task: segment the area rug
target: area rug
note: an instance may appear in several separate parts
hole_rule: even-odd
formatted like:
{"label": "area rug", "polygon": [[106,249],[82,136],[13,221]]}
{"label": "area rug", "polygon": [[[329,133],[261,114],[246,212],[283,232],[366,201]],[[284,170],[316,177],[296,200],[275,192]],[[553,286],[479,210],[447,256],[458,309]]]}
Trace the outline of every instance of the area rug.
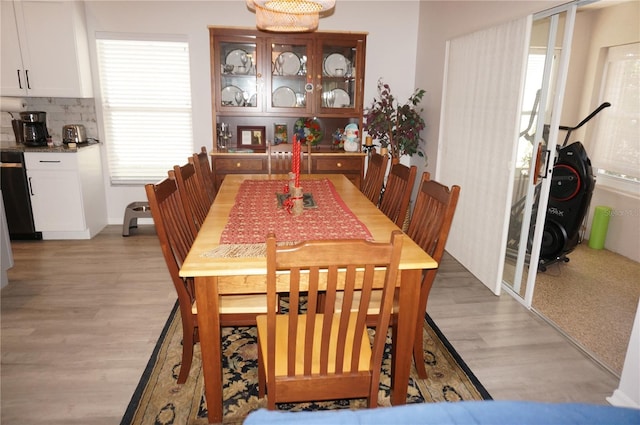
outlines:
{"label": "area rug", "polygon": [[[207,424],[207,413],[199,345],[195,346],[195,352],[190,374],[186,384],[180,385],[176,384],[181,358],[181,318],[175,307],[170,316],[121,422],[121,425],[196,425]],[[465,400],[490,400],[491,397],[427,314],[423,334],[426,364],[429,378],[425,380],[419,379],[413,366],[407,396],[407,403],[446,402]],[[256,327],[229,327],[222,330],[224,424],[240,424],[251,411],[267,406],[265,400],[258,398]],[[365,399],[309,403],[279,404],[278,409],[292,411],[348,408],[355,409],[367,407]],[[379,392],[379,406],[389,406],[390,384],[390,335],[389,331]]]}

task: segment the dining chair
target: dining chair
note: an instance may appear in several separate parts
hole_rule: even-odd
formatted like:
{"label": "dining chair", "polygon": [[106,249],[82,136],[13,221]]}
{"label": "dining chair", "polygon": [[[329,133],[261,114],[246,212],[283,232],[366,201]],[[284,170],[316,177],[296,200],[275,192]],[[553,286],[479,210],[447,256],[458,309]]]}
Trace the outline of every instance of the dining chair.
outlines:
{"label": "dining chair", "polygon": [[[460,186],[454,185],[450,188],[430,179],[430,172],[423,172],[411,219],[407,232],[408,236],[437,262],[441,261],[452,223],[460,192]],[[420,378],[427,379],[427,374],[424,361],[423,340],[423,314],[419,314],[414,342],[413,353],[417,371]],[[420,289],[419,312],[426,312],[428,297],[438,269],[423,270]],[[369,306],[367,323],[372,327],[375,323],[378,305],[381,298],[381,291],[373,291]],[[342,310],[342,299],[338,296],[335,305],[336,310]],[[397,313],[397,297],[395,298],[393,311]],[[392,316],[392,325],[395,325],[394,320],[395,316]]]}
{"label": "dining chair", "polygon": [[[437,262],[441,261],[451,227],[460,193],[460,186],[454,185],[450,188],[436,181],[430,180],[430,172],[424,172],[422,176],[407,234],[417,244]],[[424,359],[423,342],[423,315],[426,311],[428,297],[438,269],[423,270],[423,275],[420,292],[419,307],[420,316],[417,324],[413,350],[416,367],[419,377],[426,379],[427,375]]]}
{"label": "dining chair", "polygon": [[202,187],[206,193],[207,197],[212,204],[217,194],[211,164],[209,160],[209,155],[205,146],[202,146],[200,152],[194,153],[192,157],[189,158],[189,162],[194,163],[196,174],[200,181]]}
{"label": "dining chair", "polygon": [[[268,174],[286,174],[292,170],[293,144],[286,143],[282,143],[277,145],[269,144],[267,148],[268,166]],[[301,146],[301,172],[311,173],[311,145],[304,142]],[[303,162],[306,167],[306,171],[304,171]],[[305,150],[307,161],[304,161],[305,155]]]}
{"label": "dining chair", "polygon": [[[277,246],[275,235],[271,232],[267,238],[267,281],[268,313],[257,317],[259,397],[267,396],[267,408],[274,410],[276,403],[326,400],[349,398],[367,398],[369,407],[376,407],[382,359],[387,332],[376,332],[371,345],[366,324],[366,307],[352,311],[348,307],[340,313],[334,311],[333,303],[338,292],[342,293],[346,304],[350,305],[355,293],[361,293],[361,306],[367,306],[373,287],[382,288],[382,301],[379,305],[377,329],[388,329],[402,245],[403,234],[399,231],[393,231],[387,244],[360,240],[327,240],[302,242],[295,245]],[[276,295],[285,292],[289,297],[289,307],[278,312],[275,306]],[[326,297],[327,302],[318,307],[320,293]]]}
{"label": "dining chair", "polygon": [[361,192],[378,207],[379,204],[382,188],[384,184],[384,178],[387,170],[388,156],[379,154],[374,151],[369,158],[367,171],[361,185]]}
{"label": "dining chair", "polygon": [[399,163],[392,165],[387,180],[384,191],[380,200],[379,209],[399,227],[402,228],[406,218],[413,188],[416,179],[417,167],[413,165],[409,167]]}
{"label": "dining chair", "polygon": [[[197,314],[197,305],[193,279],[186,279],[179,276],[179,271],[192,245],[196,235],[190,225],[191,221],[187,216],[175,178],[169,177],[159,183],[145,185],[145,189],[151,210],[153,219],[163,255],[178,297],[178,303],[182,321],[183,334],[182,351],[182,360],[177,382],[181,384],[185,382],[189,374],[193,356],[194,344],[199,342]],[[256,322],[255,318],[258,314],[266,313],[266,298],[265,294],[255,295],[221,295],[219,306],[221,326],[255,326]]]}
{"label": "dining chair", "polygon": [[156,230],[160,243],[164,258],[177,293],[179,306],[182,322],[183,337],[182,350],[182,360],[177,382],[181,384],[186,382],[190,369],[193,355],[194,345],[198,340],[197,308],[195,304],[195,294],[192,279],[184,279],[179,276],[179,270],[191,247],[195,237],[184,209],[183,203],[175,180],[170,177],[156,184],[146,184],[145,188]]}
{"label": "dining chair", "polygon": [[173,169],[169,171],[169,176],[175,178],[187,216],[191,219],[190,224],[197,234],[204,221],[211,206],[211,203],[205,190],[202,186],[201,182],[196,173],[196,166],[191,162],[181,166],[175,165]]}

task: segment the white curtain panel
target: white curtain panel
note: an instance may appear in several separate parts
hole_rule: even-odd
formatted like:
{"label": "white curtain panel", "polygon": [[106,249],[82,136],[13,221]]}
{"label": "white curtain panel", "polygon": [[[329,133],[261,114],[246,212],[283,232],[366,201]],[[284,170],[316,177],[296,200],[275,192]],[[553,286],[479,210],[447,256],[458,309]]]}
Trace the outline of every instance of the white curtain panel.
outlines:
{"label": "white curtain panel", "polygon": [[461,186],[461,193],[447,245],[447,251],[496,294],[500,294],[505,247],[505,240],[509,217],[514,158],[519,127],[521,89],[525,73],[531,16],[448,41],[439,144],[437,179],[448,185],[457,184]]}

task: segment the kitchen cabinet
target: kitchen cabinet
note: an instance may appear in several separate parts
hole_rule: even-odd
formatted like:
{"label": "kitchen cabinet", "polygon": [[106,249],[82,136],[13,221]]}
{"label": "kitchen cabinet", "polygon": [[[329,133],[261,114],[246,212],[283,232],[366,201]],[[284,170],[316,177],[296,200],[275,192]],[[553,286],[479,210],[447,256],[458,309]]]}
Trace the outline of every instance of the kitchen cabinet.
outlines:
{"label": "kitchen cabinet", "polygon": [[0,90],[3,96],[42,97],[67,97],[82,98],[93,97],[87,37],[83,2],[75,1],[4,1],[0,2],[2,22],[1,37],[2,60],[0,66]]}
{"label": "kitchen cabinet", "polygon": [[90,239],[102,230],[107,225],[105,192],[104,188],[99,144],[80,148],[75,152],[25,152],[25,162],[36,231],[42,232],[43,239]]}
{"label": "kitchen cabinet", "polygon": [[[231,174],[268,174],[268,168],[267,153],[235,153],[213,152],[211,156],[212,170],[215,177],[216,188],[219,188],[226,175]],[[311,156],[312,160],[312,174],[343,174],[348,178],[359,188],[363,175],[365,157],[365,153],[346,153],[312,152]]]}
{"label": "kitchen cabinet", "polygon": [[320,123],[322,137],[317,146],[317,150],[330,150],[333,132],[355,121],[362,129],[364,74],[366,33],[317,32],[298,34],[279,34],[262,32],[254,29],[221,27],[210,27],[211,68],[213,117],[214,149],[238,146],[237,137],[227,138],[222,144],[217,130],[219,122],[228,124],[232,132],[239,126],[265,126],[267,141],[274,141],[274,124],[287,125],[287,139],[291,140],[295,130],[295,122],[300,118],[314,118]]}

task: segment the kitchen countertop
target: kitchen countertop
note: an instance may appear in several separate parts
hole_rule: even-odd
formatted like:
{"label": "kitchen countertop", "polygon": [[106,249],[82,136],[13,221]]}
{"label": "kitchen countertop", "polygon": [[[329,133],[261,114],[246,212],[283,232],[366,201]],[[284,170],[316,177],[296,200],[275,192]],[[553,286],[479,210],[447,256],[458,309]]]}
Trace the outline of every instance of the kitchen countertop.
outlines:
{"label": "kitchen countertop", "polygon": [[58,153],[74,153],[78,152],[78,150],[99,144],[99,142],[90,142],[76,145],[76,148],[70,148],[66,145],[49,147],[47,146],[40,146],[36,147],[28,146],[22,144],[18,144],[9,142],[8,143],[2,142],[0,145],[0,150],[5,151],[33,152]]}

